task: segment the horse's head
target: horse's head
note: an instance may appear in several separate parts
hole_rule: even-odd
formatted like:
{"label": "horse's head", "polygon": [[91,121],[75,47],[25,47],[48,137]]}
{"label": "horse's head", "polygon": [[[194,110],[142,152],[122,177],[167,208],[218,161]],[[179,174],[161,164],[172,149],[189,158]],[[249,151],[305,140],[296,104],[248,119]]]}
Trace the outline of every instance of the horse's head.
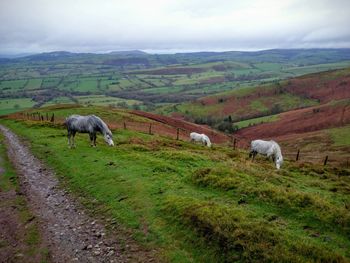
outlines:
{"label": "horse's head", "polygon": [[282,167],[283,161],[283,157],[282,156],[278,156],[276,159],[275,164],[276,162],[276,168],[279,169],[280,169],[281,165]]}
{"label": "horse's head", "polygon": [[107,133],[104,135],[104,139],[106,143],[110,146],[114,146],[114,143],[112,138],[112,134],[111,133]]}

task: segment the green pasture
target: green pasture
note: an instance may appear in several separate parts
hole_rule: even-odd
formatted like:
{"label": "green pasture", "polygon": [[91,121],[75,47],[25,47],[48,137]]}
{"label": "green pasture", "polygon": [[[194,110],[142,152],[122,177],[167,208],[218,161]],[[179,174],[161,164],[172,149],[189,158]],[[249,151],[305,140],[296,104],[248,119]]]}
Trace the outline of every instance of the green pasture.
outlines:
{"label": "green pasture", "polygon": [[49,101],[43,105],[42,106],[42,107],[51,106],[49,105],[65,104],[73,104],[75,103],[72,99],[68,97],[60,96],[61,97],[56,97],[53,99]]}
{"label": "green pasture", "polygon": [[[281,170],[277,171],[272,162],[260,157],[254,163],[247,159],[247,152],[235,151],[225,146],[215,145],[210,149],[203,146],[128,130],[113,130],[116,147],[108,147],[99,135],[97,148],[90,147],[88,137],[85,133],[76,137],[77,148],[70,150],[67,146],[66,131],[62,128],[49,127],[42,123],[1,120],[1,122],[29,141],[33,152],[57,172],[63,185],[82,197],[87,208],[96,216],[102,216],[106,220],[115,220],[133,233],[133,238],[148,249],[155,249],[160,259],[170,262],[347,262],[350,258],[350,213],[347,208],[350,204],[349,190],[350,184],[349,176],[338,176],[338,173],[349,174],[349,171],[315,166],[300,166],[286,161]],[[125,111],[66,107],[62,109],[45,109],[55,111],[55,115],[93,111],[104,118],[125,118],[129,114]]]}
{"label": "green pasture", "polygon": [[4,92],[12,92],[16,91],[21,90],[23,89],[27,81],[25,80],[13,80],[9,81],[0,81],[0,90]]}
{"label": "green pasture", "polygon": [[335,128],[327,130],[327,131],[331,137],[336,147],[337,146],[350,146],[350,127],[348,124],[347,126]]}
{"label": "green pasture", "polygon": [[35,103],[32,99],[26,98],[23,98],[19,99],[0,99],[0,115],[4,115],[19,111],[29,108],[36,104]]}
{"label": "green pasture", "polygon": [[118,103],[124,102],[128,105],[130,106],[141,103],[139,102],[141,101],[134,100],[130,100],[119,98],[102,95],[92,95],[88,96],[76,96],[75,99],[77,99],[79,104],[86,105],[91,105],[108,106],[112,105],[113,106],[118,106]]}
{"label": "green pasture", "polygon": [[41,88],[42,80],[43,79],[29,79],[25,86],[26,91],[27,90],[39,89]]}
{"label": "green pasture", "polygon": [[234,123],[239,129],[247,127],[252,125],[269,122],[273,122],[279,120],[279,116],[277,113],[276,115],[272,115],[255,118],[250,119]]}
{"label": "green pasture", "polygon": [[44,78],[41,85],[43,89],[52,89],[57,88],[61,79],[59,78]]}
{"label": "green pasture", "polygon": [[73,90],[78,91],[91,91],[89,92],[97,91],[97,79],[79,79],[76,88]]}

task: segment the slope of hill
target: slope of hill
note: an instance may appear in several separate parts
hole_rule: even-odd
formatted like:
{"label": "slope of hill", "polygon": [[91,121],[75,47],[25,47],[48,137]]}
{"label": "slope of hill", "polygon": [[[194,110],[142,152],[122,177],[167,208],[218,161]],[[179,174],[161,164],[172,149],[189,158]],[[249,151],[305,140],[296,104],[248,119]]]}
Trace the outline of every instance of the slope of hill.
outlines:
{"label": "slope of hill", "polygon": [[283,81],[279,81],[269,84],[255,87],[238,89],[233,91],[199,99],[194,102],[181,104],[171,108],[170,110],[174,110],[194,120],[199,119],[212,118],[222,119],[227,118],[230,114],[232,121],[237,121],[261,116],[274,114],[300,108],[304,108],[350,97],[350,68],[345,69],[307,75]]}
{"label": "slope of hill", "polygon": [[[87,134],[78,134],[76,140],[77,148],[68,150],[65,130],[59,125],[53,125],[48,122],[22,119],[23,115],[18,114],[9,119],[1,119],[0,122],[14,130],[28,142],[36,155],[57,172],[63,185],[79,196],[89,211],[110,227],[112,233],[115,225],[125,227],[135,240],[157,253],[161,261],[170,262],[330,262],[349,262],[350,241],[349,237],[350,225],[349,170],[294,163],[286,161],[281,170],[277,171],[271,162],[259,157],[256,162],[247,161],[247,153],[216,144],[212,149],[183,141],[121,128],[113,129],[116,147],[107,147],[99,135],[97,148],[90,147]],[[94,113],[101,116],[113,125],[126,119],[141,121],[147,128],[151,120],[128,112],[104,108],[93,108]],[[71,113],[87,114],[92,108],[86,107],[66,107],[44,108],[42,112],[54,111],[56,117],[61,118]]]}
{"label": "slope of hill", "polygon": [[209,135],[213,143],[227,144],[231,142],[231,137],[208,126],[204,125],[200,125],[174,118],[136,110],[131,110],[112,108],[97,106],[84,106],[77,104],[63,104],[61,105],[54,105],[37,109],[29,109],[22,113],[12,114],[7,118],[16,119],[20,119],[38,121],[45,120],[49,121],[53,115],[54,119],[56,125],[63,125],[65,118],[72,114],[82,114],[84,115],[97,114],[105,120],[112,129],[126,129],[165,136],[173,138],[177,138],[188,141],[190,132],[204,133]]}

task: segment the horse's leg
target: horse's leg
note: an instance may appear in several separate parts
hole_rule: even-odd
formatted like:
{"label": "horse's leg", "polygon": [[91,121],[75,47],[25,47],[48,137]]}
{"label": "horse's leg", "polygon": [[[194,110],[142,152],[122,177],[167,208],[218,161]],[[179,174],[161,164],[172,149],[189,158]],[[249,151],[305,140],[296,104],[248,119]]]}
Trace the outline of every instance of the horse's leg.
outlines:
{"label": "horse's leg", "polygon": [[93,135],[93,139],[94,147],[96,147],[96,140],[97,136],[95,132]]}
{"label": "horse's leg", "polygon": [[90,134],[89,132],[90,142],[91,147],[95,146],[94,145],[94,136],[91,132]]}
{"label": "horse's leg", "polygon": [[76,147],[75,144],[75,137],[76,133],[74,130],[72,133],[72,147],[76,148],[74,147]]}
{"label": "horse's leg", "polygon": [[68,129],[68,135],[67,133],[68,141],[68,146],[71,147],[71,133]]}
{"label": "horse's leg", "polygon": [[249,158],[252,158],[253,154],[253,150],[251,150],[249,154]]}
{"label": "horse's leg", "polygon": [[275,162],[276,158],[275,159],[275,155],[271,155],[272,157],[273,162]]}
{"label": "horse's leg", "polygon": [[257,154],[257,151],[253,151],[253,154],[252,161],[254,161]]}

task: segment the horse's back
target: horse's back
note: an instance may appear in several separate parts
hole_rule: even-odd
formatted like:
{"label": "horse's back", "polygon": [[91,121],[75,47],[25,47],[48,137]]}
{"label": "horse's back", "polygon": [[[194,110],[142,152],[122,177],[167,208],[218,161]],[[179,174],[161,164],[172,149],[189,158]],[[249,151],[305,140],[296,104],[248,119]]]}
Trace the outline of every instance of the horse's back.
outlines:
{"label": "horse's back", "polygon": [[251,143],[251,149],[260,153],[265,153],[270,150],[270,149],[273,145],[270,141],[260,140],[253,140]]}
{"label": "horse's back", "polygon": [[199,139],[197,138],[201,137],[201,135],[195,132],[191,132],[190,134],[190,138],[193,139]]}

